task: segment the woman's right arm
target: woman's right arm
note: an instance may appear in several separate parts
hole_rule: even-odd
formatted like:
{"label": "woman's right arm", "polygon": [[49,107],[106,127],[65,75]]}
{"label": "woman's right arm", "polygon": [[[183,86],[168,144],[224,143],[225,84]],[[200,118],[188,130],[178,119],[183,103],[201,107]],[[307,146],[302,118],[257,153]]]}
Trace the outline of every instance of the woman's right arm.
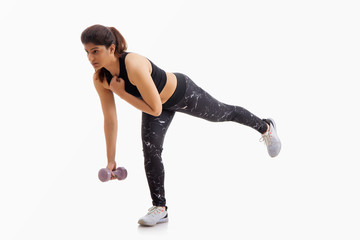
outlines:
{"label": "woman's right arm", "polygon": [[103,87],[102,83],[94,77],[93,82],[99,96],[103,113],[104,119],[104,130],[106,142],[107,154],[108,164],[108,168],[113,168],[109,170],[114,170],[116,167],[115,159],[117,134],[118,126],[116,108],[113,92],[110,90]]}

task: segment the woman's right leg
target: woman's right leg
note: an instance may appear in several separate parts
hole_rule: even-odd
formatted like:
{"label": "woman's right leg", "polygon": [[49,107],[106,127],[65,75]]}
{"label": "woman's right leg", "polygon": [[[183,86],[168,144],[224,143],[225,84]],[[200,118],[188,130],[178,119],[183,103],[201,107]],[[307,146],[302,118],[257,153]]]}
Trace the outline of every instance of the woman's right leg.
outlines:
{"label": "woman's right leg", "polygon": [[186,89],[184,97],[175,105],[168,109],[181,112],[210,121],[215,122],[233,121],[250,127],[256,130],[263,135],[267,131],[268,127],[268,123],[266,121],[259,118],[247,110],[239,106],[231,105],[226,104],[219,101],[214,98],[208,93],[198,86],[187,76],[183,75],[185,77],[186,85]]}
{"label": "woman's right leg", "polygon": [[183,78],[182,80],[186,82],[186,88],[185,93],[181,100],[176,104],[168,109],[185,113],[210,121],[215,122],[233,121],[250,127],[262,134],[262,139],[265,141],[269,155],[273,157],[277,156],[281,149],[281,143],[279,138],[277,135],[276,126],[274,120],[270,119],[261,119],[242,107],[233,105],[229,105],[218,101],[205,91],[199,87],[187,76],[182,74],[178,78]]}

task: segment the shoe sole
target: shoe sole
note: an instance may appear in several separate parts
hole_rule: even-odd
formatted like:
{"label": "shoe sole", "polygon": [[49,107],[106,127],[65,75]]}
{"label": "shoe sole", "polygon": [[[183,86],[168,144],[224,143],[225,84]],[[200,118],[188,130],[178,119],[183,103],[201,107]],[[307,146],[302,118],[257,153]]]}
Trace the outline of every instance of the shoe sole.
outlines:
{"label": "shoe sole", "polygon": [[151,224],[144,222],[140,220],[139,219],[138,224],[139,224],[143,226],[154,226],[159,223],[163,223],[168,222],[168,218],[165,218],[161,219],[157,222],[155,224]]}

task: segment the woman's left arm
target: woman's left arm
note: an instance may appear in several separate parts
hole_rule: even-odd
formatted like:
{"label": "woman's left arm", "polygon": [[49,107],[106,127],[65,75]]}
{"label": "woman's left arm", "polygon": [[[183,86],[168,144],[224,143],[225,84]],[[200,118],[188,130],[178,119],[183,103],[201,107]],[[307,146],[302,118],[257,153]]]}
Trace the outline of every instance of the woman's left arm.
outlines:
{"label": "woman's left arm", "polygon": [[[126,92],[124,92],[120,97],[127,102],[136,108],[144,112],[154,116],[158,116],[161,114],[162,110],[162,104],[159,109],[154,109],[149,106],[145,101],[138,98]],[[125,80],[121,79],[122,82],[125,82],[123,81]]]}
{"label": "woman's left arm", "polygon": [[150,74],[148,65],[149,63],[147,59],[139,55],[135,54],[129,54],[126,60],[128,60],[126,63],[128,76],[134,83],[142,96],[142,100],[130,94],[125,91],[125,83],[123,79],[119,79],[116,81],[112,81],[110,85],[111,90],[118,95],[124,100],[138,109],[151,115],[155,116],[159,116],[162,111],[162,104],[161,99],[154,82]]}

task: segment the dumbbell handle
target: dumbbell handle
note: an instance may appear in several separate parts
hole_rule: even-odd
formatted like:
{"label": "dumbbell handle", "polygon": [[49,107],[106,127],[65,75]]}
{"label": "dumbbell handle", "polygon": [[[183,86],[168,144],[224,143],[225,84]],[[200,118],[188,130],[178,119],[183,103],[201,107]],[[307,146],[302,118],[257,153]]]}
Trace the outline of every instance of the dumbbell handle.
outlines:
{"label": "dumbbell handle", "polygon": [[[100,181],[105,182],[110,180],[111,178],[111,172],[110,170],[106,168],[103,168],[99,170],[98,175]],[[114,171],[113,172],[117,179],[120,180],[124,180],[127,176],[127,170],[121,166]]]}

